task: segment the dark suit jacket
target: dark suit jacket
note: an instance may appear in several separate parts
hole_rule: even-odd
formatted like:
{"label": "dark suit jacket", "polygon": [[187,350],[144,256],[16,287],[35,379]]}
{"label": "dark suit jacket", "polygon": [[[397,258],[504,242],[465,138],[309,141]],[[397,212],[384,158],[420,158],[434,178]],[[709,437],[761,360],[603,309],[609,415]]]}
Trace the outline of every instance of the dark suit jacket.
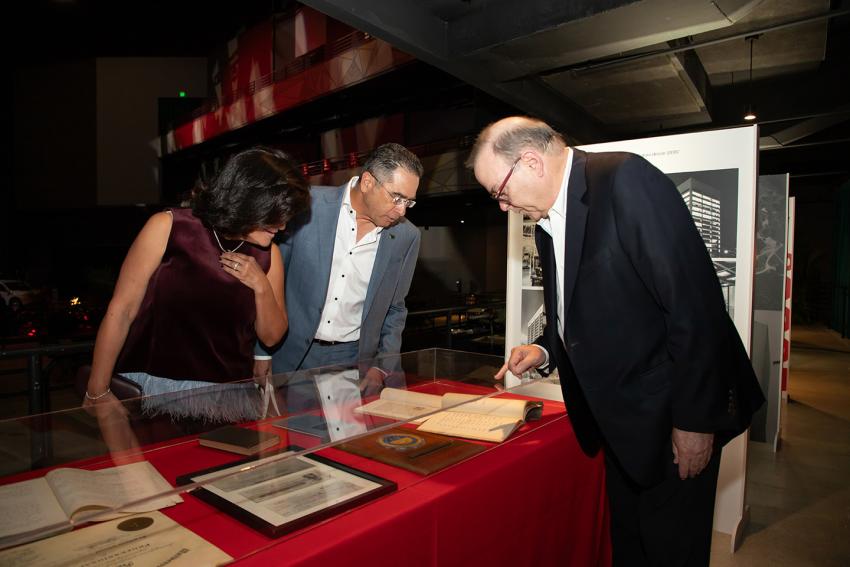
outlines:
{"label": "dark suit jacket", "polygon": [[[538,343],[548,350],[558,368],[570,417],[583,450],[593,455],[603,442],[634,481],[645,486],[655,484],[663,476],[664,466],[671,460],[670,441],[672,427],[695,432],[714,432],[721,445],[748,427],[752,413],[765,401],[741,340],[728,314],[713,264],[684,201],[669,178],[641,157],[626,153],[587,153],[576,150],[568,185],[566,231],[564,268],[565,328],[562,342],[553,316]],[[536,240],[544,272],[544,301],[547,314],[557,313],[555,264],[552,238],[538,226]]]}

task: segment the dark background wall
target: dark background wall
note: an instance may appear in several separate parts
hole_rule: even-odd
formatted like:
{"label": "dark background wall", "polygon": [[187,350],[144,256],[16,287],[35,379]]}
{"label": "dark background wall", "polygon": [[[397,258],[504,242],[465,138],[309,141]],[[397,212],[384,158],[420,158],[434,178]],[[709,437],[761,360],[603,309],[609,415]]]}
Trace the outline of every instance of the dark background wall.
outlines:
{"label": "dark background wall", "polygon": [[810,323],[814,322],[828,324],[830,320],[830,313],[833,292],[835,259],[834,241],[838,211],[836,204],[837,186],[829,180],[791,177],[790,192],[796,201],[796,223],[794,249],[794,262],[793,305],[792,316],[795,322]]}
{"label": "dark background wall", "polygon": [[15,69],[12,84],[12,146],[13,150],[11,196],[7,203],[25,210],[56,207],[73,208],[92,206],[96,204],[97,157],[94,151],[96,142],[96,65],[93,59],[74,60],[41,64]]}
{"label": "dark background wall", "polygon": [[97,204],[106,206],[159,203],[160,199],[160,174],[159,157],[160,143],[159,120],[159,100],[163,98],[177,98],[182,90],[189,97],[203,96],[207,91],[207,58],[130,58],[100,58],[96,59]]}

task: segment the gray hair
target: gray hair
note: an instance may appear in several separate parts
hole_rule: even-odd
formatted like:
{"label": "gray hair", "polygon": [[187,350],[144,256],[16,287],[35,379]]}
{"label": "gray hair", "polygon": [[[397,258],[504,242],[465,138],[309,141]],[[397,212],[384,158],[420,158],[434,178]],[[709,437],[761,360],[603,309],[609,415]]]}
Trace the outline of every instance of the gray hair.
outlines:
{"label": "gray hair", "polygon": [[491,137],[491,131],[496,123],[492,123],[482,130],[475,142],[465,163],[467,168],[472,169],[479,154],[484,145],[492,143],[493,153],[509,161],[516,159],[520,154],[522,150],[529,147],[537,150],[542,153],[547,153],[551,146],[553,140],[557,140],[560,145],[566,145],[563,137],[546,123],[533,118],[523,117],[518,126],[507,128],[495,137]]}
{"label": "gray hair", "polygon": [[401,167],[421,178],[424,172],[423,167],[418,157],[402,145],[395,143],[387,143],[376,148],[367,159],[363,166],[363,172],[368,171],[373,174],[376,178],[385,180],[392,176],[394,172],[397,168]]}

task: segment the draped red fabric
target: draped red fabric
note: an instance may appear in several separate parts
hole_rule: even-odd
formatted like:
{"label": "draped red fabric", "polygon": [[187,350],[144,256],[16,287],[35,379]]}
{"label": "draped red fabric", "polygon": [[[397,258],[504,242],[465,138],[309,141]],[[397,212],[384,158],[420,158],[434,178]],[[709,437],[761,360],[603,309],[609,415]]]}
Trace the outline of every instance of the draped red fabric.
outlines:
{"label": "draped red fabric", "polygon": [[[333,518],[277,540],[268,539],[220,511],[187,495],[185,504],[164,510],[166,514],[235,557],[244,557],[238,564],[263,566],[270,565],[325,566],[329,565],[410,566],[490,565],[581,566],[610,565],[610,543],[603,455],[589,458],[579,448],[563,406],[558,404],[560,412],[549,411],[540,422],[525,426],[507,441],[471,459],[426,477],[329,448],[321,453],[331,459],[397,482],[400,490]],[[193,445],[191,458],[199,467],[214,466],[209,449]],[[162,463],[154,462],[160,455],[149,456],[161,472],[171,469],[166,451]],[[178,459],[182,462],[191,456],[183,454]],[[174,475],[164,474],[173,483]]]}
{"label": "draped red fabric", "polygon": [[[459,565],[610,566],[611,549],[603,454],[590,459],[580,449],[562,403],[546,402],[542,419],[523,426],[506,441],[470,459],[426,477],[335,449],[326,449],[320,453],[333,460],[396,482],[398,490],[324,521],[276,539],[270,539],[223,512],[195,498],[191,493],[183,495],[185,502],[161,511],[234,557],[239,565],[337,566],[341,565],[394,566],[448,566]],[[189,437],[148,447],[144,455],[172,485],[179,475],[240,460],[240,456],[201,446]],[[304,436],[261,423],[257,427],[280,434],[283,444],[305,445]],[[63,465],[94,469],[114,465],[107,457]],[[3,479],[2,484],[45,474],[43,469]]]}

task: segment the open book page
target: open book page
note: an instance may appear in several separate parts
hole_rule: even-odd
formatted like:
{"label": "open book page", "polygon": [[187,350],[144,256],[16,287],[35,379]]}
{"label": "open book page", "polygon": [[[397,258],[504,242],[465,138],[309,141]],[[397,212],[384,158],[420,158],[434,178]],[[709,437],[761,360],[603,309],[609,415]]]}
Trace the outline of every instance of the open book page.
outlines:
{"label": "open book page", "polygon": [[522,418],[457,411],[444,411],[429,417],[418,427],[419,430],[446,435],[495,442],[500,442],[506,439],[522,422]]}
{"label": "open book page", "polygon": [[524,400],[474,396],[465,394],[447,393],[442,398],[442,405],[446,410],[425,419],[419,429],[424,431],[459,437],[496,442],[504,441],[525,419],[530,410],[541,406]]}
{"label": "open book page", "polygon": [[354,412],[397,420],[406,421],[442,408],[442,396],[428,394],[393,388],[385,388],[381,393],[380,398],[362,406],[355,408]]}
{"label": "open book page", "polygon": [[442,399],[442,406],[448,411],[508,417],[518,420],[524,420],[527,404],[525,400],[498,398],[483,398],[466,394],[446,393]]}
{"label": "open book page", "polygon": [[[0,486],[0,545],[7,536],[69,522],[68,517],[58,502],[46,480],[42,477],[36,479]],[[68,523],[67,530],[71,527]]]}
{"label": "open book page", "polygon": [[[507,438],[526,418],[531,411],[541,411],[541,404],[524,400],[500,398],[483,398],[477,395],[450,393],[440,396],[390,388],[385,388],[381,394],[381,398],[356,409],[357,412],[400,420],[411,420],[415,423],[421,423],[419,429],[429,432],[480,440],[499,442]],[[447,410],[419,419],[413,419],[426,414],[442,408]]]}
{"label": "open book page", "polygon": [[[73,518],[77,514],[93,512],[100,508],[112,508],[171,490],[171,486],[149,462],[142,461],[135,463],[95,471],[67,468],[56,469],[45,475],[58,501],[69,517]],[[125,507],[120,513],[103,516],[99,520],[122,516],[131,513],[152,511],[182,502],[182,498],[177,495],[171,495],[138,505]]]}

